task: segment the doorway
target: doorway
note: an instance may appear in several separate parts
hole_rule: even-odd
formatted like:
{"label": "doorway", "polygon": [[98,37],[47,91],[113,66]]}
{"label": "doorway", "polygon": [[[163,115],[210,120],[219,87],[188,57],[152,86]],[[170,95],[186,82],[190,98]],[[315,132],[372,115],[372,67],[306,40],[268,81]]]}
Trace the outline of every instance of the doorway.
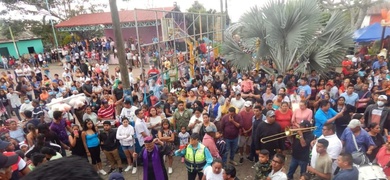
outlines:
{"label": "doorway", "polygon": [[4,56],[8,58],[9,58],[10,55],[7,47],[4,47],[0,48],[0,56]]}
{"label": "doorway", "polygon": [[30,55],[31,54],[35,53],[35,51],[34,47],[28,47],[28,51]]}

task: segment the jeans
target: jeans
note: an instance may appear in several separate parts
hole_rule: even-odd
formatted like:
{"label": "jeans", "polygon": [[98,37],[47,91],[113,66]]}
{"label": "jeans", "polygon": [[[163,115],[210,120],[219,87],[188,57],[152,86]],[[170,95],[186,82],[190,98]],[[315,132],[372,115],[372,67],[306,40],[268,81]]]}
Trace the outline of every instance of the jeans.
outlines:
{"label": "jeans", "polygon": [[234,156],[238,147],[238,137],[234,138],[236,139],[225,139],[226,145],[227,154],[228,153],[230,153],[230,160],[234,161],[232,160],[234,160]]}
{"label": "jeans", "polygon": [[252,140],[250,151],[249,159],[255,160],[254,161],[254,162],[258,162],[258,154],[256,152],[255,143],[253,139]]}
{"label": "jeans", "polygon": [[300,166],[300,175],[301,175],[306,172],[307,167],[308,163],[308,162],[295,159],[293,156],[289,167],[288,175],[287,173],[288,179],[293,179],[293,176],[298,166]]}
{"label": "jeans", "polygon": [[189,172],[188,170],[188,180],[196,180],[196,176],[198,176],[199,179],[202,179],[203,175],[203,172],[198,171],[194,170],[193,172]]}
{"label": "jeans", "polygon": [[4,69],[8,69],[9,67],[8,68],[8,63],[3,63]]}
{"label": "jeans", "polygon": [[12,108],[15,113],[15,114],[19,120],[20,121],[22,121],[22,119],[19,112],[20,106],[19,107],[13,108]]}

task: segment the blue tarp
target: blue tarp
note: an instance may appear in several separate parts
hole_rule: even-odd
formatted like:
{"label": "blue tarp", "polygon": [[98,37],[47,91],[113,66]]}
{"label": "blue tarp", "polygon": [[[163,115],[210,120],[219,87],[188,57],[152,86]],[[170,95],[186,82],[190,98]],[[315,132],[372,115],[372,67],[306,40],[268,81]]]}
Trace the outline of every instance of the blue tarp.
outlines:
{"label": "blue tarp", "polygon": [[[380,40],[382,35],[382,32],[383,28],[380,23],[375,23],[371,25],[360,29],[356,30],[353,35],[353,38],[355,42],[367,42],[371,41]],[[390,27],[386,27],[385,35],[384,37],[390,36]]]}

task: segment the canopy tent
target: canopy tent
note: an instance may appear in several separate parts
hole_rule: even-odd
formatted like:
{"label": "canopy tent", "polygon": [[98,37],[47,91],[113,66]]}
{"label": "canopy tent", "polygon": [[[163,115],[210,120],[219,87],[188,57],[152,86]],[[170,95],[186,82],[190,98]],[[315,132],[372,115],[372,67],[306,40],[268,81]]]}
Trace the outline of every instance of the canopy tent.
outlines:
{"label": "canopy tent", "polygon": [[[353,38],[355,42],[367,42],[371,41],[380,40],[382,35],[383,28],[380,23],[375,23],[371,25],[360,29],[356,30],[353,35]],[[386,27],[385,35],[384,37],[390,36],[390,27]]]}

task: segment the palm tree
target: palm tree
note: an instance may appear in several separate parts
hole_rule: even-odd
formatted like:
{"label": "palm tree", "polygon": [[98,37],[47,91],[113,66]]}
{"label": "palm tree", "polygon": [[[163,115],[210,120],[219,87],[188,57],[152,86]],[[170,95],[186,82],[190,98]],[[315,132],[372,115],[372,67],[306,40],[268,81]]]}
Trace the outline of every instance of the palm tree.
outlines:
{"label": "palm tree", "polygon": [[[282,0],[269,0],[263,8],[254,7],[248,12],[241,16],[239,23],[234,24],[227,29],[225,33],[225,41],[222,47],[222,55],[236,67],[242,69],[252,67],[257,63],[264,64],[260,67],[269,73],[274,74],[276,70],[280,75],[292,68],[299,72],[306,72],[313,69],[321,73],[328,72],[330,67],[334,67],[341,63],[341,61],[345,55],[347,48],[353,46],[352,36],[352,32],[344,12],[338,11],[333,12],[324,20],[323,12],[315,0],[290,0],[286,2]],[[271,58],[273,67],[267,66],[268,62]]]}

